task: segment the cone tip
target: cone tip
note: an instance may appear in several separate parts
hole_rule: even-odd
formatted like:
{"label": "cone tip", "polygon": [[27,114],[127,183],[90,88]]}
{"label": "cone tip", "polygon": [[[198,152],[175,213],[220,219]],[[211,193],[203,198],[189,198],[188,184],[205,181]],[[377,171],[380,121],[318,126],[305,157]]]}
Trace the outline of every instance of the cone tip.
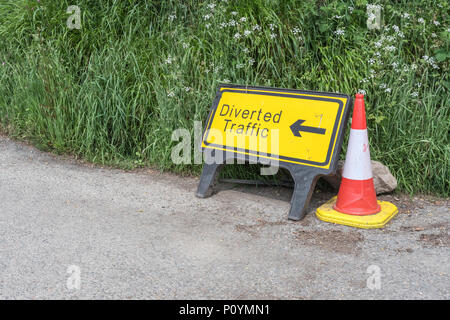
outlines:
{"label": "cone tip", "polygon": [[365,106],[364,95],[359,93],[355,95],[356,99],[355,98],[354,105],[353,114],[351,128],[354,129],[365,129],[367,128],[365,111]]}

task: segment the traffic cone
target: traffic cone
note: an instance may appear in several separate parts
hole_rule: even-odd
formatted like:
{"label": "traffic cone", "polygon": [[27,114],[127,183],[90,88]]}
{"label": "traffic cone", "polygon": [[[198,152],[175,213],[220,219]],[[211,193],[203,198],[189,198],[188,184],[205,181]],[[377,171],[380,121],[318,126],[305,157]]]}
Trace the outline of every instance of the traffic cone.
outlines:
{"label": "traffic cone", "polygon": [[380,211],[380,206],[377,202],[372,173],[369,146],[367,129],[365,111],[364,98],[364,94],[356,94],[354,105],[351,128],[348,147],[343,171],[341,184],[334,209],[343,213],[357,215],[366,215],[376,213]]}
{"label": "traffic cone", "polygon": [[356,94],[354,105],[349,143],[344,166],[341,183],[337,198],[335,197],[317,209],[316,215],[320,219],[324,221],[364,228],[379,228],[384,226],[398,211],[397,207],[391,203],[384,201],[378,201],[376,197],[371,166],[365,110],[364,99],[364,94]]}

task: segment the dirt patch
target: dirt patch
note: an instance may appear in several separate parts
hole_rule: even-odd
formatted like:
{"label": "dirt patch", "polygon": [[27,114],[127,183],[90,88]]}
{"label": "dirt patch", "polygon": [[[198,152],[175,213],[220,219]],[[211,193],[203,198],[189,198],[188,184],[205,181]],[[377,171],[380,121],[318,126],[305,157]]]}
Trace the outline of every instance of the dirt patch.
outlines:
{"label": "dirt patch", "polygon": [[439,234],[421,234],[418,240],[419,241],[425,246],[438,247],[450,246],[450,235],[447,233],[441,233]]}
{"label": "dirt patch", "polygon": [[439,229],[439,230],[448,232],[449,230],[450,224],[448,223],[435,223],[433,224],[421,226],[401,226],[400,229],[402,231],[414,232],[427,230],[434,229]]}
{"label": "dirt patch", "polygon": [[275,226],[284,225],[288,223],[290,223],[291,222],[287,220],[283,221],[268,221],[260,219],[256,221],[259,223],[252,225],[243,225],[241,224],[235,225],[235,230],[241,232],[246,232],[253,236],[257,236],[257,230],[262,227],[271,226]]}
{"label": "dirt patch", "polygon": [[320,231],[298,231],[294,232],[296,238],[304,244],[317,246],[321,248],[329,251],[342,253],[347,254],[359,254],[361,250],[358,244],[364,240],[364,236],[360,233],[355,231],[345,232],[337,230],[332,230]]}
{"label": "dirt patch", "polygon": [[405,194],[401,194],[398,193],[394,194],[385,194],[377,196],[378,200],[388,201],[394,204],[398,207],[400,214],[409,214],[413,213],[416,209],[423,209],[428,206],[450,206],[450,200],[446,198],[442,198],[430,195],[420,195],[412,196]]}
{"label": "dirt patch", "polygon": [[399,253],[403,253],[407,252],[405,253],[411,253],[415,251],[411,248],[407,248],[405,249],[396,249],[394,250]]}
{"label": "dirt patch", "polygon": [[257,234],[256,230],[252,229],[255,227],[253,226],[248,226],[239,224],[235,226],[235,230],[239,232],[245,232],[251,235],[252,236],[256,236]]}

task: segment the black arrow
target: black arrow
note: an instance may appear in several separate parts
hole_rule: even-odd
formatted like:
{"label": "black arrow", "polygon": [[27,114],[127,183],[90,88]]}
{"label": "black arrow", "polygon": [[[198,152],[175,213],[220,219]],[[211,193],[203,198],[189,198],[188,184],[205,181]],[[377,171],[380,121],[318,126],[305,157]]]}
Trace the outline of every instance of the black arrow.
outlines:
{"label": "black arrow", "polygon": [[301,124],[306,121],[300,119],[298,120],[290,126],[291,131],[293,132],[294,136],[301,137],[300,131],[313,133],[325,135],[326,129],[322,128],[311,127],[307,126],[302,126]]}

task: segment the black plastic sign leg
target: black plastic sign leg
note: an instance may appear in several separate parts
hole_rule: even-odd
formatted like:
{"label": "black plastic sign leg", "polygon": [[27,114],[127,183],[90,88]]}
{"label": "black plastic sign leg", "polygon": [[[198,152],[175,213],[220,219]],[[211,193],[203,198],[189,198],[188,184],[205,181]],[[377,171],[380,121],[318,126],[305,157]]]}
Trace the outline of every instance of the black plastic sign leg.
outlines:
{"label": "black plastic sign leg", "polygon": [[305,215],[308,207],[309,201],[311,197],[314,190],[315,184],[317,179],[317,175],[302,170],[302,171],[293,173],[291,170],[295,185],[291,200],[291,205],[288,218],[292,220],[301,220]]}
{"label": "black plastic sign leg", "polygon": [[[311,197],[317,180],[320,175],[316,170],[312,169],[304,168],[294,165],[280,163],[280,166],[286,168],[290,172],[295,184],[294,190],[291,201],[291,205],[288,218],[292,220],[300,220],[305,216],[308,206],[309,201]],[[200,198],[205,198],[210,197],[213,193],[214,189],[213,189],[218,177],[221,167],[225,164],[221,163],[210,163],[212,162],[204,164],[200,180],[197,191],[196,196]]]}
{"label": "black plastic sign leg", "polygon": [[222,164],[215,164],[217,163],[207,164],[205,163],[203,166],[202,172],[200,180],[197,191],[196,196],[200,198],[205,198],[210,197],[213,193],[213,187],[216,181],[221,168]]}

